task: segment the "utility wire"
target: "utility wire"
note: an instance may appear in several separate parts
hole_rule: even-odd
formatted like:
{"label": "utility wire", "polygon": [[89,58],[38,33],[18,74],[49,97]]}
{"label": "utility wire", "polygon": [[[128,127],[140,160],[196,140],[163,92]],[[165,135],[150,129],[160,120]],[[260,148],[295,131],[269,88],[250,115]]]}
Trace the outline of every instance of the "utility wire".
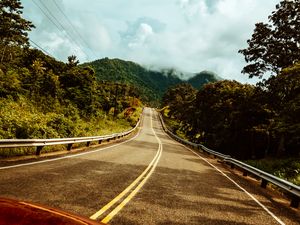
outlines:
{"label": "utility wire", "polygon": [[65,18],[68,23],[69,23],[73,30],[79,37],[84,44],[88,47],[95,57],[97,57],[95,53],[88,43],[77,30],[72,23],[68,17],[63,11],[57,3],[56,0],[53,0],[54,3],[58,9],[62,14]]}
{"label": "utility wire", "polygon": [[33,0],[32,1],[41,11],[49,20],[51,23],[52,21],[52,24],[56,26],[59,30],[63,32],[63,30],[61,30],[61,28],[53,21],[51,17],[49,17],[45,11]]}
{"label": "utility wire", "polygon": [[74,45],[77,45],[82,52],[88,57],[90,56],[87,54],[86,53],[81,47],[80,44],[75,40],[77,39],[73,39],[71,35],[68,31],[61,23],[52,13],[47,6],[48,5],[46,5],[40,0],[39,1],[41,5],[42,3],[42,5],[53,19],[55,20],[66,33],[70,39],[70,40],[74,41],[72,42],[76,44]]}
{"label": "utility wire", "polygon": [[52,57],[53,59],[54,57],[48,52],[35,42],[30,39],[29,40],[30,42],[42,51],[46,54]]}
{"label": "utility wire", "polygon": [[[38,3],[33,0],[32,1],[41,11],[49,20],[52,24],[60,30],[66,37],[67,38],[74,44],[89,58],[89,55],[80,47],[78,43],[77,44],[66,30],[50,11],[42,2],[40,2],[45,8],[48,12],[49,13],[45,12],[45,11]],[[48,14],[48,13],[56,20],[54,21]]]}

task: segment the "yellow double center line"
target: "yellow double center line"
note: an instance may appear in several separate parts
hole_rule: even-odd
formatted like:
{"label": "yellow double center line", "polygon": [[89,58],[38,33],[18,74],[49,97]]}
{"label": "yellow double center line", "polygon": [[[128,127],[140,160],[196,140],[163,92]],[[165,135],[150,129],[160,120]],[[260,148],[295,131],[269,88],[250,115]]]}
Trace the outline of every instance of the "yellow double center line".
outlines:
{"label": "yellow double center line", "polygon": [[[138,177],[123,191],[111,201],[108,203],[97,212],[90,217],[90,219],[96,220],[98,218],[114,205],[121,200],[122,200],[109,214],[100,221],[107,224],[126,204],[137,194],[137,193],[143,186],[145,183],[149,178],[154,171],[158,163],[162,153],[162,149],[163,149],[161,140],[158,137],[155,132],[153,128],[152,115],[152,110],[151,112],[151,128],[159,144],[159,146],[157,152],[155,156],[148,166],[139,177]],[[130,194],[126,197],[125,197],[127,193],[129,193],[130,191]]]}

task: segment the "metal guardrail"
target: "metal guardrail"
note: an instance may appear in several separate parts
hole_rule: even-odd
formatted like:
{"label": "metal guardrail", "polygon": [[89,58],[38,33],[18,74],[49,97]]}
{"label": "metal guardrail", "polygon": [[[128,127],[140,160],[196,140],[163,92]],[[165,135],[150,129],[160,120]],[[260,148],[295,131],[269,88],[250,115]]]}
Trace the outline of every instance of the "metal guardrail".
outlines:
{"label": "metal guardrail", "polygon": [[36,155],[40,155],[41,151],[44,146],[56,145],[60,145],[67,144],[67,150],[71,150],[74,143],[82,143],[86,142],[87,143],[87,147],[91,145],[89,144],[92,142],[98,141],[98,144],[101,144],[103,140],[104,141],[108,141],[120,138],[125,136],[133,132],[139,126],[140,122],[140,117],[135,127],[129,130],[124,132],[111,134],[109,135],[98,136],[86,137],[64,138],[44,139],[0,139],[0,148],[10,148],[31,147],[36,147]]}
{"label": "metal guardrail", "polygon": [[242,170],[245,177],[248,173],[252,174],[261,179],[261,187],[266,188],[268,183],[271,183],[284,190],[291,196],[291,201],[290,206],[294,208],[298,208],[300,200],[300,187],[294,184],[263,171],[249,165],[233,158],[231,156],[220,153],[212,150],[200,144],[196,144],[183,139],[172,133],[165,124],[160,113],[159,115],[164,131],[177,141],[181,143],[212,155],[216,158],[217,157],[221,159],[226,163],[230,164],[232,169],[236,167]]}

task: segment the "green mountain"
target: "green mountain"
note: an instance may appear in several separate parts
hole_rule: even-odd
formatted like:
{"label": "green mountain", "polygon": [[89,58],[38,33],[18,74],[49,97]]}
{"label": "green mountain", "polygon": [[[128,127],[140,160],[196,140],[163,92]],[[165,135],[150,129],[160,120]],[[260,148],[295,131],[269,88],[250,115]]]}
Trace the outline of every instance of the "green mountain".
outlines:
{"label": "green mountain", "polygon": [[203,71],[201,72],[196,74],[192,77],[187,80],[187,82],[193,86],[194,88],[199,89],[205,84],[207,83],[214,82],[221,80],[222,80],[216,73],[209,71]]}
{"label": "green mountain", "polygon": [[178,77],[185,74],[175,69],[165,69],[158,71],[147,69],[136,63],[130,61],[126,61],[118,59],[103,58],[95,61],[83,64],[82,66],[90,66],[95,70],[96,76],[98,80],[118,82],[128,84],[134,86],[138,91],[140,96],[144,103],[147,103],[157,105],[160,101],[163,95],[168,88],[175,85],[180,83],[187,82],[198,88],[202,85],[206,83],[215,81],[219,79],[217,75],[213,73],[209,72],[202,72],[197,74],[192,78],[186,81]]}

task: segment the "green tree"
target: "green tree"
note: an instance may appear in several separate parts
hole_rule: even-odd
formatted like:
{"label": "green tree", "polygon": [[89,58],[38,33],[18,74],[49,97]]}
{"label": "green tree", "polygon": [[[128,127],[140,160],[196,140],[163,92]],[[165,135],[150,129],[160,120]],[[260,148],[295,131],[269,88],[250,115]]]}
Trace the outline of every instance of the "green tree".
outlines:
{"label": "green tree", "polygon": [[208,84],[198,91],[196,98],[193,102],[192,110],[188,110],[189,106],[184,108],[187,115],[185,118],[187,124],[190,124],[190,131],[186,134],[190,139],[204,144],[221,152],[226,153],[239,158],[262,157],[265,153],[268,146],[268,130],[270,122],[269,118],[271,115],[267,107],[261,103],[260,94],[260,90],[252,85],[246,85],[233,81],[226,80]]}
{"label": "green tree", "polygon": [[96,109],[95,103],[97,90],[97,86],[95,74],[94,70],[89,67],[81,68],[77,67],[73,67],[65,72],[60,76],[60,80],[61,87],[64,91],[63,99],[68,99],[72,102],[86,115],[93,114]]}
{"label": "green tree", "polygon": [[243,68],[242,72],[249,75],[249,77],[257,76],[261,78],[265,72],[271,72],[272,74],[276,74],[282,69],[292,65],[300,59],[300,0],[284,0],[277,4],[276,9],[269,17],[269,23],[256,23],[252,38],[247,41],[248,47],[238,51],[243,54],[248,65]]}
{"label": "green tree", "polygon": [[192,102],[196,97],[197,90],[191,85],[187,83],[183,83],[169,88],[166,92],[163,97],[163,103],[165,106],[169,106],[170,111],[169,116],[172,116],[176,118],[176,119],[183,120],[183,118],[187,115],[186,110],[190,107]]}
{"label": "green tree", "polygon": [[21,83],[18,72],[14,70],[8,70],[5,74],[0,68],[0,97],[8,97],[9,95],[13,97],[17,97],[18,93],[20,93],[21,89]]}
{"label": "green tree", "polygon": [[300,138],[300,70],[300,63],[296,63],[296,64],[292,66],[282,70],[282,72],[277,75],[272,77],[264,83],[265,87],[267,91],[267,95],[268,103],[271,107],[276,113],[274,118],[274,122],[272,128],[272,134],[276,143],[276,147],[274,153],[276,156],[291,154],[299,154]]}
{"label": "green tree", "polygon": [[15,51],[15,47],[29,47],[29,40],[27,31],[30,31],[35,26],[29,21],[25,20],[22,16],[22,10],[23,8],[21,4],[20,0],[1,0],[0,3],[0,52],[1,56],[0,61],[2,63],[6,61],[10,60],[14,58]]}
{"label": "green tree", "polygon": [[78,58],[74,55],[70,55],[72,56],[68,56],[68,64],[67,62],[68,67],[73,68],[71,67],[75,67],[79,64],[79,60],[76,59]]}

